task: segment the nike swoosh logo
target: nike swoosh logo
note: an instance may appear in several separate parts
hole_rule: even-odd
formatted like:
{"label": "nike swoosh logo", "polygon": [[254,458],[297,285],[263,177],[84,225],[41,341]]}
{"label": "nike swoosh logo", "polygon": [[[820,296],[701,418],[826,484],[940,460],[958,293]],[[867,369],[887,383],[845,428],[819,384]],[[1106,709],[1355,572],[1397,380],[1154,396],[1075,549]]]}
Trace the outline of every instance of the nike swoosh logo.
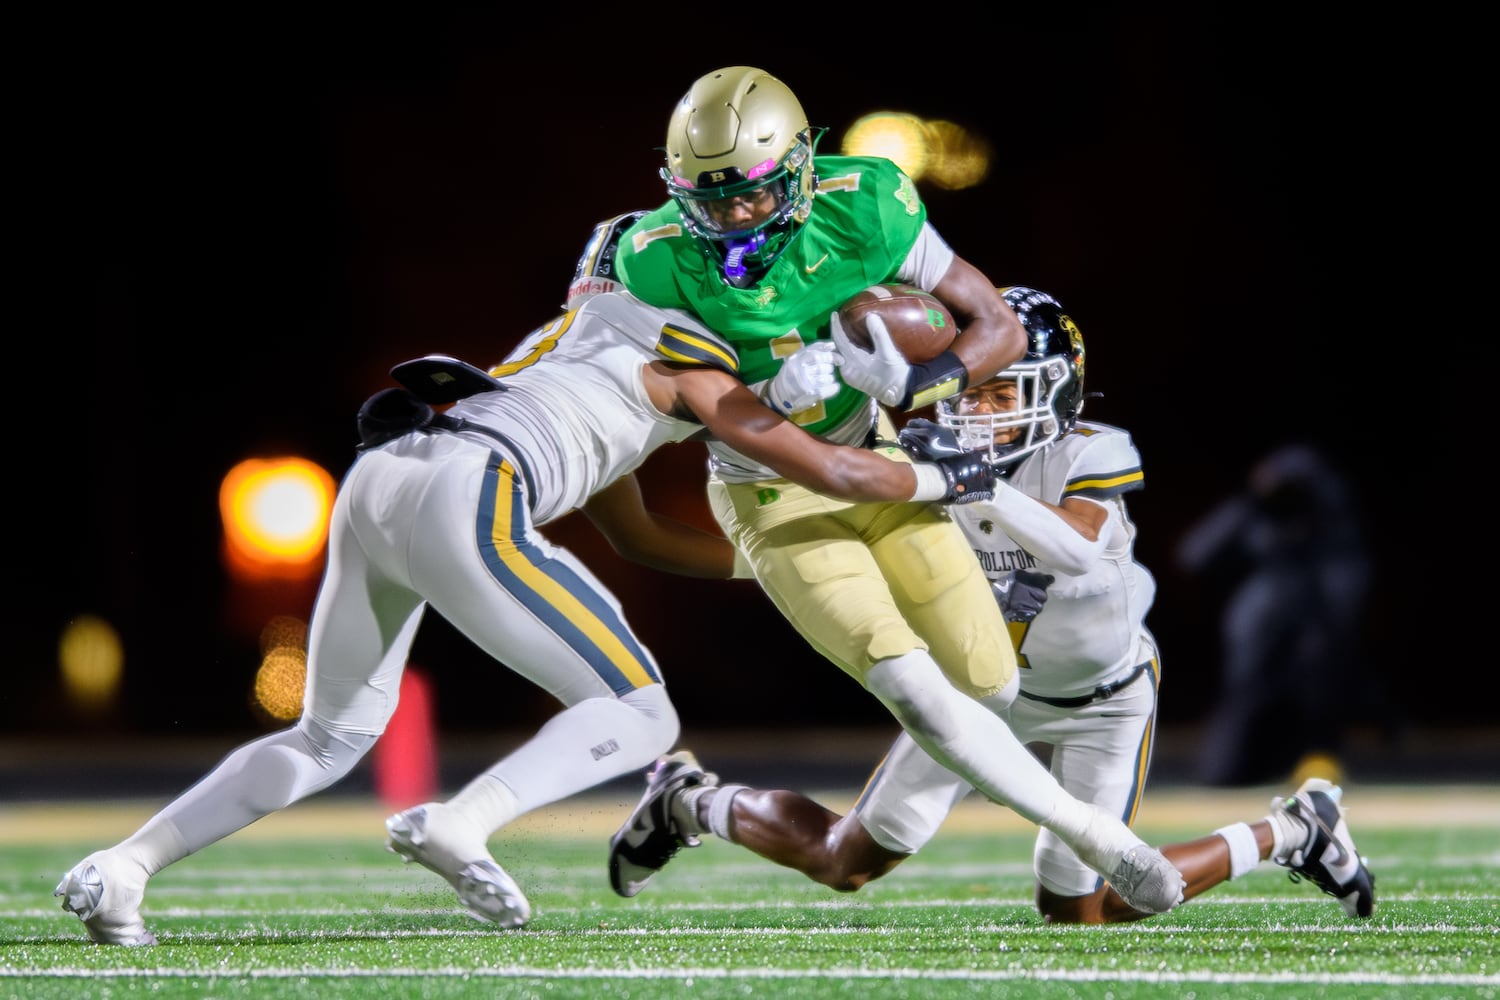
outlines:
{"label": "nike swoosh logo", "polygon": [[1341,867],[1348,865],[1349,857],[1347,852],[1337,838],[1333,836],[1333,831],[1319,817],[1318,824],[1329,838],[1329,845],[1335,849],[1336,855],[1331,865]]}
{"label": "nike swoosh logo", "polygon": [[812,274],[816,272],[828,258],[829,254],[825,253],[817,262],[805,266],[805,272],[808,274]]}

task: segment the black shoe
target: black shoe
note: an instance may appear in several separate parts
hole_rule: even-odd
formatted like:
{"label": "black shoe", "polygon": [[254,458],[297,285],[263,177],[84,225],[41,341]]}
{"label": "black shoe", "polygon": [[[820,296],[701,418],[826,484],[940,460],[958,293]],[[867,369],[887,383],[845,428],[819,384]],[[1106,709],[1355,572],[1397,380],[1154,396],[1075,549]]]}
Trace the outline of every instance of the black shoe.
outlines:
{"label": "black shoe", "polygon": [[680,750],[660,759],[647,777],[647,790],[626,822],[610,839],[609,875],[612,888],[619,896],[632,897],[642,890],[653,876],[665,866],[681,847],[697,847],[701,842],[696,836],[682,833],[672,814],[671,806],[674,795],[685,788],[717,784],[717,776],[703,770],[690,750]]}

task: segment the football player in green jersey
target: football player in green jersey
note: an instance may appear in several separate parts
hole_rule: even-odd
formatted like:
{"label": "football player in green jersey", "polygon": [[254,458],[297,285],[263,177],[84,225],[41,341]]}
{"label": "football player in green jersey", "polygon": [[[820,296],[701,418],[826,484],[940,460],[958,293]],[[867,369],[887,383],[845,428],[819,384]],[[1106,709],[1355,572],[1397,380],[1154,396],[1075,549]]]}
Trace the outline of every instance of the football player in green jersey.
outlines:
{"label": "football player in green jersey", "polygon": [[[630,293],[652,305],[688,310],[734,346],[739,377],[806,430],[842,445],[895,440],[895,427],[881,403],[902,411],[920,407],[990,378],[1023,356],[1027,341],[1020,321],[992,281],[939,238],[909,176],[882,157],[813,157],[817,137],[792,90],[764,70],[737,65],[708,73],[693,84],[669,118],[663,174],[671,198],[625,231],[615,262],[616,276]],[[798,486],[722,443],[710,440],[709,500],[719,525],[745,556],[764,592],[811,646],[880,699],[919,746],[986,795],[1053,831],[1142,912],[1166,912],[1182,898],[1182,875],[1117,818],[1066,793],[1018,740],[999,716],[1017,695],[1016,659],[1001,612],[963,532],[941,511],[923,503],[849,503]],[[901,281],[931,291],[949,307],[961,330],[950,349],[926,364],[908,365],[878,322],[870,323],[873,351],[851,345],[835,310],[867,285]],[[659,768],[646,796],[611,844],[611,883],[621,895],[634,895],[685,840],[656,806],[669,783],[694,780],[682,769]],[[724,366],[723,354],[687,335],[663,349],[676,362]]]}

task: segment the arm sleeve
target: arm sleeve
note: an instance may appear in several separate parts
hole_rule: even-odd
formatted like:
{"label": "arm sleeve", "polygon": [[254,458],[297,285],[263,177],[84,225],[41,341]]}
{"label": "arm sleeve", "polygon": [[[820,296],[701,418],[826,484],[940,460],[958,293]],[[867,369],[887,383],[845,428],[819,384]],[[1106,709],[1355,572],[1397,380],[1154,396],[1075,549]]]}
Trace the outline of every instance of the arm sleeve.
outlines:
{"label": "arm sleeve", "polygon": [[917,240],[897,271],[896,280],[908,283],[929,291],[939,283],[951,265],[956,255],[929,222],[924,222]]}
{"label": "arm sleeve", "polygon": [[975,505],[990,509],[1009,535],[1042,563],[1069,576],[1081,576],[1097,565],[1107,545],[1107,535],[1101,531],[1099,539],[1089,540],[1040,502],[1021,492],[1002,480],[996,480],[994,498]]}

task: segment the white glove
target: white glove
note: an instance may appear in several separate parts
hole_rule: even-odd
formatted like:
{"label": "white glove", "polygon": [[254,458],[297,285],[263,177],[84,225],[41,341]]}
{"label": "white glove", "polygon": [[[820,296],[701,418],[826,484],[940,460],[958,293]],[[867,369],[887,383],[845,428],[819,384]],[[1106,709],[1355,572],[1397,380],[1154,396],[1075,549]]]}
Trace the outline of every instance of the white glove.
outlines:
{"label": "white glove", "polygon": [[841,384],[837,375],[836,346],[830,341],[818,341],[800,348],[784,359],[780,369],[767,385],[761,397],[768,405],[785,415],[800,412],[834,396],[839,390]]}
{"label": "white glove", "polygon": [[844,330],[838,312],[834,311],[830,319],[832,338],[838,349],[837,357],[844,383],[866,393],[888,406],[896,406],[906,397],[911,368],[891,339],[882,318],[874,314],[866,316],[866,326],[871,338],[874,351],[868,351],[855,345]]}

